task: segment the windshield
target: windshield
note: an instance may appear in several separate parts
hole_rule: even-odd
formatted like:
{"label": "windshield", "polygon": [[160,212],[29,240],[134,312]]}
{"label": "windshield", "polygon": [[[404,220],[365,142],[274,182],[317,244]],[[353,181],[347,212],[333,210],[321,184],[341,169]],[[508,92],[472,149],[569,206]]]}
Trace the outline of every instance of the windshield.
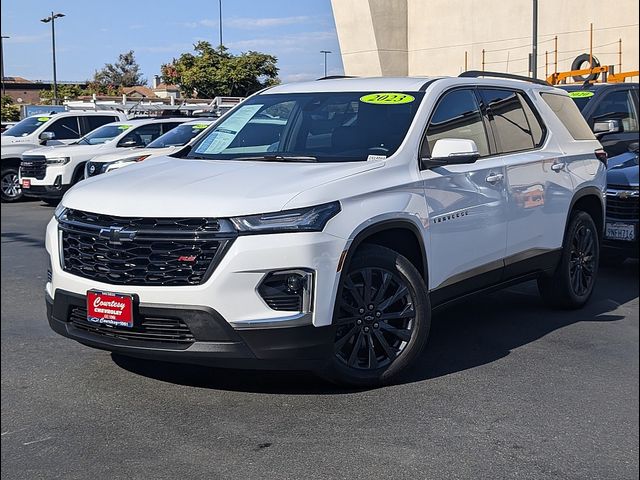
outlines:
{"label": "windshield", "polygon": [[146,148],[161,148],[173,146],[183,146],[209,126],[210,123],[199,123],[197,124],[183,124],[176,127],[156,139],[147,145]]}
{"label": "windshield", "polygon": [[336,162],[369,160],[371,156],[382,158],[392,155],[403,141],[423,96],[423,92],[398,93],[360,92],[324,92],[320,93],[269,94],[255,96],[244,103],[195,144],[189,155],[190,158],[286,161],[315,161]]}
{"label": "windshield", "polygon": [[131,127],[131,125],[125,125],[121,124],[117,125],[109,124],[110,125],[105,125],[94,130],[80,139],[76,144],[93,145],[102,144],[118,136]]}
{"label": "windshield", "polygon": [[31,134],[39,127],[50,120],[52,118],[48,116],[38,116],[36,117],[29,117],[24,119],[5,131],[3,135],[7,136],[20,137],[26,136]]}

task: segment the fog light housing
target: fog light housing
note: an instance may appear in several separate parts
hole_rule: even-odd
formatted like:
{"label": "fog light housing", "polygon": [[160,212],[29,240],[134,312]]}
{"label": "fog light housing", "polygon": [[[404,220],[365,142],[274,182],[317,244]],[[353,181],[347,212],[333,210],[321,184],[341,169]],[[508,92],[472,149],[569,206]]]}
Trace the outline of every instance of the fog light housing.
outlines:
{"label": "fog light housing", "polygon": [[312,312],[313,272],[305,269],[291,269],[293,270],[276,271],[268,273],[264,278],[258,287],[257,291],[260,296],[271,309],[278,311],[290,311],[302,313]]}

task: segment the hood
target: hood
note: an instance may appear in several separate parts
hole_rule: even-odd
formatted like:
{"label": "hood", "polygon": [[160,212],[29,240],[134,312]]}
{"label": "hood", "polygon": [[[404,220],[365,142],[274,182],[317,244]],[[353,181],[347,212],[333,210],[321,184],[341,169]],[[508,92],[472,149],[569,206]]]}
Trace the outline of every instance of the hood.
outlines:
{"label": "hood", "polygon": [[67,156],[72,157],[81,156],[92,157],[98,154],[103,148],[109,144],[109,142],[104,144],[94,145],[77,145],[79,144],[49,146],[37,148],[24,153],[26,155],[42,155],[46,157],[52,157]]}
{"label": "hood", "polygon": [[178,147],[150,148],[138,148],[134,147],[128,148],[118,148],[116,152],[105,154],[97,155],[90,160],[93,162],[111,162],[131,157],[143,155],[148,155],[156,157],[163,155],[169,155],[180,149],[185,148],[182,146]]}
{"label": "hood", "polygon": [[167,157],[158,157],[129,167],[82,181],[66,193],[62,202],[67,207],[115,216],[170,217],[224,217],[280,211],[288,201],[303,191],[349,176],[354,175],[383,166],[384,162],[316,163],[301,163],[178,159]]}
{"label": "hood", "polygon": [[608,185],[625,186],[639,186],[639,165],[638,154],[629,152],[623,154],[612,157],[608,161],[607,181]]}
{"label": "hood", "polygon": [[8,144],[2,143],[1,154],[3,158],[18,157],[26,151],[37,147],[39,146],[34,144],[28,143],[12,143]]}

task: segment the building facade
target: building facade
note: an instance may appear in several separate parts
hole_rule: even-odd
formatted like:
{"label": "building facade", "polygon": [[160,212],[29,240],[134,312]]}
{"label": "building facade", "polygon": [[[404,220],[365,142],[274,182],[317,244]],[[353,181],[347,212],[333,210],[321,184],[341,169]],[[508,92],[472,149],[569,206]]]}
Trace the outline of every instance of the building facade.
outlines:
{"label": "building facade", "polygon": [[[346,75],[362,76],[423,75],[456,75],[465,70],[487,70],[529,75],[529,54],[532,50],[532,0],[331,0]],[[538,0],[538,35],[537,78],[543,78],[556,71],[569,71],[577,56],[591,51],[601,65],[613,65],[616,72],[638,70],[639,0],[618,0],[611,2],[599,0]]]}

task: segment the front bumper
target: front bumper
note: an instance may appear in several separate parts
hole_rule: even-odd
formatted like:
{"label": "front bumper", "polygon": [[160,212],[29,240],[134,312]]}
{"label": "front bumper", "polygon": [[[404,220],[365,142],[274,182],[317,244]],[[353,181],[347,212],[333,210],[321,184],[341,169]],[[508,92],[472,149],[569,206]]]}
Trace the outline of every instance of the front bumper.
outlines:
{"label": "front bumper", "polygon": [[73,316],[74,309],[84,308],[86,301],[84,296],[57,289],[54,300],[47,294],[46,303],[48,320],[52,329],[58,333],[88,346],[129,356],[165,361],[223,367],[277,369],[314,369],[322,366],[330,359],[334,329],[330,326],[317,328],[311,325],[285,328],[235,329],[216,311],[208,307],[140,304],[138,309],[139,313],[135,328],[145,318],[169,318],[184,323],[191,333],[190,341],[181,343],[145,338],[141,332],[140,338],[132,338],[125,330],[106,327],[86,330]]}

